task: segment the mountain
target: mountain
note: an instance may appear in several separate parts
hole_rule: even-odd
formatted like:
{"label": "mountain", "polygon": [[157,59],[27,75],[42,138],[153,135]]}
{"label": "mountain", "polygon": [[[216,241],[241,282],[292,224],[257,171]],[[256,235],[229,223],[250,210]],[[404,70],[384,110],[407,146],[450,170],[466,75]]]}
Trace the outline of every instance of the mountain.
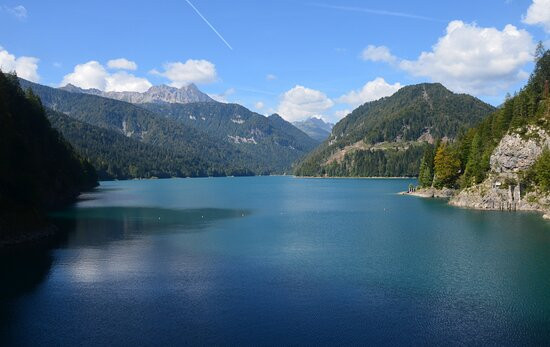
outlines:
{"label": "mountain", "polygon": [[[76,120],[104,129],[116,132],[134,140],[173,152],[186,158],[186,166],[180,168],[181,176],[186,177],[217,175],[233,175],[239,172],[246,171],[246,167],[251,167],[255,170],[259,169],[254,160],[243,153],[229,143],[218,141],[182,123],[154,113],[143,108],[130,103],[88,94],[75,93],[44,86],[20,79],[22,87],[32,89],[41,99],[44,105],[55,111],[63,113]],[[113,166],[118,165],[118,159],[114,158],[109,164]]]}
{"label": "mountain", "polygon": [[512,210],[537,210],[546,213],[546,218],[550,217],[550,51],[537,50],[536,64],[527,84],[516,96],[507,99],[502,107],[482,121],[479,125],[468,130],[455,142],[441,145],[431,152],[427,151],[423,158],[420,173],[419,182],[422,187],[448,188],[457,189],[458,194],[451,199],[450,203],[457,206],[481,209]]}
{"label": "mountain", "polygon": [[[136,105],[118,100],[83,93],[52,88],[21,80],[21,85],[34,91],[42,100],[46,106],[84,124],[94,126],[94,128],[74,125],[68,126],[66,135],[77,148],[88,148],[87,157],[91,159],[100,173],[116,178],[141,177],[190,176],[239,175],[281,173],[288,172],[292,163],[314,147],[313,141],[300,131],[285,121],[280,122],[254,113],[241,106],[234,106],[213,102],[183,104],[175,103],[148,103]],[[220,128],[219,131],[198,127],[196,122],[192,122],[190,117],[176,117],[164,112],[172,109],[177,110],[188,105],[194,113],[190,116],[200,120],[209,113],[201,110],[216,109],[220,116],[210,116],[213,126]],[[123,140],[119,137],[113,137],[115,133],[147,146],[136,147],[136,151],[123,152],[113,149],[108,153],[109,147],[105,144],[114,141],[120,144]],[[151,153],[161,152],[166,154],[151,159],[147,165],[143,159],[151,156],[141,156],[142,160],[138,160],[138,154],[150,148],[154,147]],[[107,142],[97,143],[86,131],[96,132],[100,129],[111,131],[103,138]],[[238,108],[242,118],[232,122],[233,113],[223,113],[223,109]],[[223,133],[223,127],[237,125],[248,130]],[[167,166],[170,158],[178,158],[174,164]],[[75,132],[79,127],[84,132],[80,135]],[[132,147],[128,141],[124,141],[124,146]],[[245,118],[251,121],[243,126]],[[121,163],[129,164],[121,169]],[[87,139],[89,145],[83,142],[83,138]],[[98,157],[104,163],[99,165]],[[137,169],[136,163],[141,163]],[[258,126],[248,127],[254,124]]]}
{"label": "mountain", "polygon": [[308,176],[417,176],[425,143],[432,143],[437,139],[450,140],[456,138],[460,131],[476,124],[496,109],[471,95],[453,93],[438,83],[425,83],[402,88],[391,96],[363,104],[335,125],[328,139],[298,165],[295,171],[297,175]]}
{"label": "mountain", "polygon": [[209,167],[203,162],[198,163],[184,151],[143,142],[138,139],[128,137],[118,131],[107,129],[89,124],[70,117],[62,113],[47,109],[48,118],[54,128],[61,132],[65,139],[70,142],[77,152],[89,160],[96,170],[100,179],[119,179],[160,177],[158,178],[203,176],[217,172],[222,172],[235,175],[250,175],[254,173],[250,170],[233,168],[230,170],[219,167],[215,170],[211,163]]}
{"label": "mountain", "polygon": [[33,238],[31,230],[48,226],[44,216],[47,210],[72,202],[82,191],[90,189],[97,185],[97,177],[92,166],[75,153],[72,148],[50,124],[45,115],[45,111],[38,97],[31,92],[25,93],[20,87],[16,76],[3,74],[0,70],[0,241],[0,245],[7,240],[18,241],[28,237]]}
{"label": "mountain", "polygon": [[305,120],[291,123],[296,127],[304,132],[309,136],[315,140],[321,142],[328,138],[332,129],[334,124],[326,122],[319,118],[315,117],[311,117]]}
{"label": "mountain", "polygon": [[152,86],[145,92],[113,92],[115,91],[106,92],[96,89],[83,89],[68,83],[67,85],[59,89],[61,89],[69,92],[90,94],[118,100],[136,104],[149,103],[183,103],[206,102],[213,102],[215,101],[206,94],[202,92],[193,84],[179,88],[171,87],[166,85]]}
{"label": "mountain", "polygon": [[167,104],[151,103],[140,105],[151,111],[182,123],[221,141],[229,142],[240,150],[255,158],[255,160],[271,170],[286,167],[291,163],[302,157],[313,149],[317,143],[290,123],[275,114],[268,117],[255,113],[240,105],[212,102],[213,103]]}

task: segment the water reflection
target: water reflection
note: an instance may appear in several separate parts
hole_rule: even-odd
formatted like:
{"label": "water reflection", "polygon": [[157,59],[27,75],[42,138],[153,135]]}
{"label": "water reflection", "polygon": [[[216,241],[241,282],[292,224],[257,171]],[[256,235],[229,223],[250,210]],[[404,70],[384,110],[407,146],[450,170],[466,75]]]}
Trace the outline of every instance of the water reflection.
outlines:
{"label": "water reflection", "polygon": [[172,232],[183,233],[200,232],[206,230],[216,222],[226,219],[247,217],[251,212],[247,210],[242,210],[207,208],[197,209],[169,209],[149,207],[94,207],[90,208],[69,209],[51,215],[56,224],[75,231],[70,232],[67,247],[98,246],[109,242],[162,233]]}
{"label": "water reflection", "polygon": [[[56,237],[33,245],[21,246],[15,249],[0,250],[0,277],[2,281],[0,288],[0,321],[4,321],[7,312],[3,301],[31,292],[47,278],[53,262],[52,250],[57,249],[87,247],[95,248],[102,247],[111,242],[127,239],[157,235],[161,233],[191,233],[204,231],[221,220],[236,218],[244,218],[251,213],[247,210],[221,209],[212,208],[192,209],[168,209],[148,207],[95,207],[91,208],[73,208],[51,214],[52,222],[60,229]],[[79,275],[85,274],[84,280],[93,278],[94,269],[76,261],[74,265],[80,266]]]}

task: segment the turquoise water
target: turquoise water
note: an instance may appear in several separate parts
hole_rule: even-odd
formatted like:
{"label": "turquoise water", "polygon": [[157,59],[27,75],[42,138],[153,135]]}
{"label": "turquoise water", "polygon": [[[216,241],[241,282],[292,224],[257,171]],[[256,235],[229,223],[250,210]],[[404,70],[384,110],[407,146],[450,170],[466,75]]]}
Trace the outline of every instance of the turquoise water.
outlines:
{"label": "turquoise water", "polygon": [[104,182],[94,193],[86,194],[76,206],[54,215],[56,222],[68,232],[51,246],[35,249],[32,257],[2,256],[0,269],[3,280],[0,305],[0,345],[126,345],[221,344],[358,344],[544,344],[550,342],[550,224],[534,213],[481,212],[448,207],[445,202],[395,195],[407,187],[411,180],[324,179],[298,179],[290,177],[252,177]]}

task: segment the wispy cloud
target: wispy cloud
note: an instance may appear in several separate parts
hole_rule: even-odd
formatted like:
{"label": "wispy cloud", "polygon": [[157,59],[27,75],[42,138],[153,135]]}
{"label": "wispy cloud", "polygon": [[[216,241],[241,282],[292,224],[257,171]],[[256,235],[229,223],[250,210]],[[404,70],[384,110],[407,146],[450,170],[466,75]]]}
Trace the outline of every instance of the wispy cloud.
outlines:
{"label": "wispy cloud", "polygon": [[229,49],[233,50],[232,46],[227,42],[224,38],[213,26],[201,13],[189,0],[186,0],[186,1],[190,6],[203,20],[216,34],[227,46]]}
{"label": "wispy cloud", "polygon": [[413,19],[428,21],[439,22],[445,22],[447,21],[434,18],[413,14],[410,13],[396,12],[384,10],[368,8],[347,6],[330,5],[328,4],[312,3],[311,6],[322,7],[324,8],[345,11],[359,12],[377,15],[399,17]]}
{"label": "wispy cloud", "polygon": [[0,10],[2,10],[8,13],[16,18],[20,20],[23,20],[27,18],[28,14],[27,10],[24,6],[20,5],[19,5],[12,7],[7,6],[3,5],[4,6],[0,6]]}

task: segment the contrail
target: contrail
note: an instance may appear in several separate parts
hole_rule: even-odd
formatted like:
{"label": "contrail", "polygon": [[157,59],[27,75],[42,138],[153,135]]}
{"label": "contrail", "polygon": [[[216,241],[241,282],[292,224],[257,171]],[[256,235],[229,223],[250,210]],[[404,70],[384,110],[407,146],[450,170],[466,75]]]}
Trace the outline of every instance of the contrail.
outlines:
{"label": "contrail", "polygon": [[200,12],[189,0],[186,0],[186,1],[192,8],[203,20],[217,35],[227,46],[229,48],[232,50],[234,49],[231,46],[222,36],[212,25]]}
{"label": "contrail", "polygon": [[422,20],[438,22],[445,22],[441,20],[423,16],[413,14],[398,12],[393,12],[384,10],[380,10],[368,8],[341,6],[313,3],[312,6],[322,7],[332,9],[357,12],[361,12],[379,15],[391,16]]}

